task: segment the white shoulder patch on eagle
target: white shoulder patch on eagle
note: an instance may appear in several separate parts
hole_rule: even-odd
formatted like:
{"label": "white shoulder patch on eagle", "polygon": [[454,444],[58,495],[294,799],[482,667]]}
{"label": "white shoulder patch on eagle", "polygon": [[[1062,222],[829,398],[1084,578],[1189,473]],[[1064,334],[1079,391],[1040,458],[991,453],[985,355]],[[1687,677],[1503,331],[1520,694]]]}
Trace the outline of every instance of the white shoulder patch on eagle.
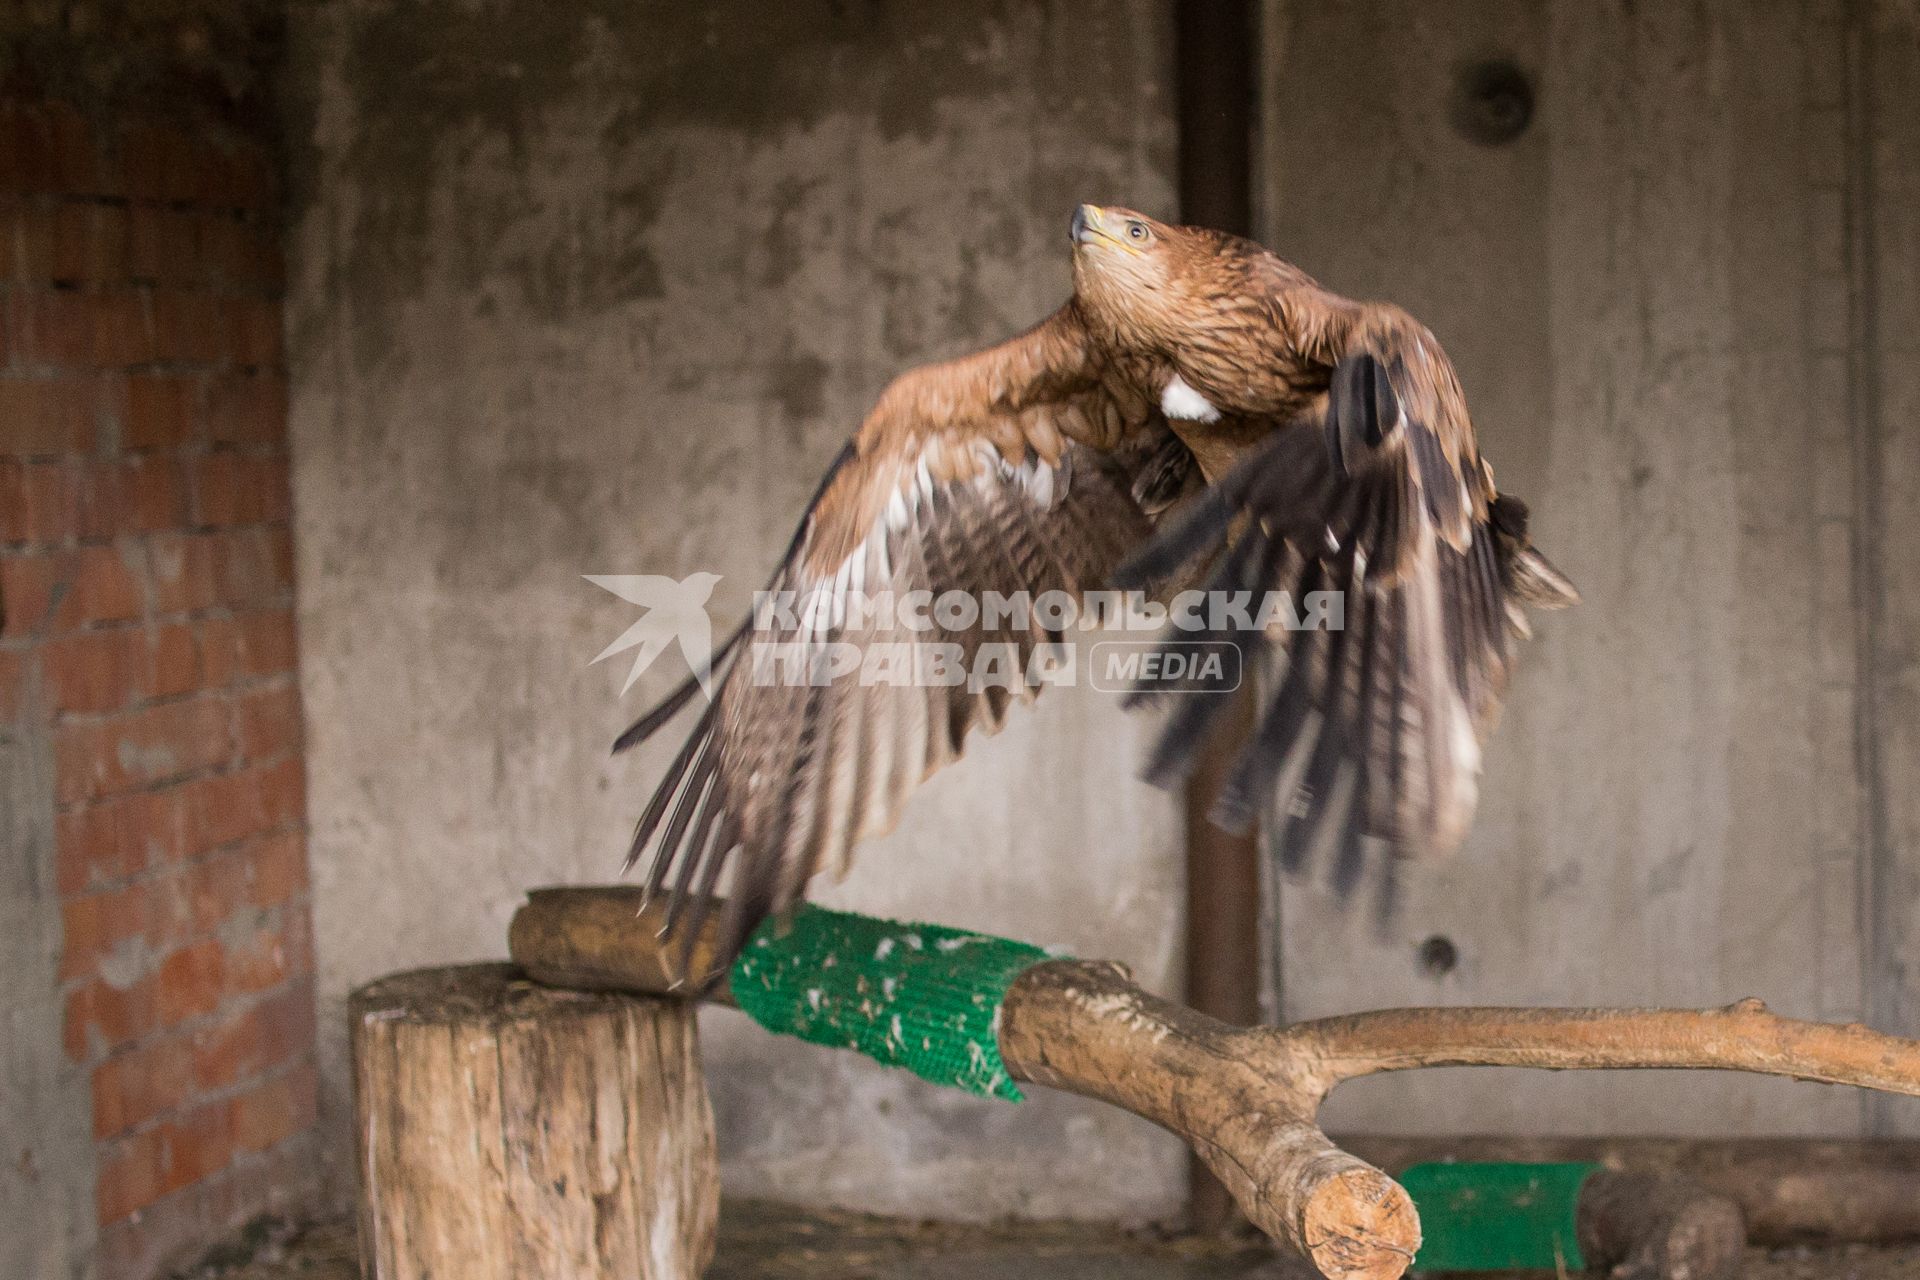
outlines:
{"label": "white shoulder patch on eagle", "polygon": [[1177,372],[1163,390],[1160,403],[1162,410],[1168,418],[1211,423],[1220,419],[1220,411],[1183,380]]}

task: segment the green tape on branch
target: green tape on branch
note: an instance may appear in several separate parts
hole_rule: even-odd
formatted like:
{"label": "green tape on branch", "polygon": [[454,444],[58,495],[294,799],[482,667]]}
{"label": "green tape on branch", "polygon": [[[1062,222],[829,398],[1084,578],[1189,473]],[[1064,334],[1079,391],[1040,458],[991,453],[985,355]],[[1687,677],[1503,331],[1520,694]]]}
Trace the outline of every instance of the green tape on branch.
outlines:
{"label": "green tape on branch", "polygon": [[1484,1271],[1518,1269],[1556,1269],[1565,1272],[1585,1269],[1576,1230],[1580,1190],[1588,1178],[1603,1167],[1592,1163],[1461,1163],[1425,1163],[1408,1168],[1399,1178],[1419,1213],[1423,1242],[1413,1263],[1415,1269],[1441,1271]]}
{"label": "green tape on branch", "polygon": [[1000,1006],[1012,981],[1025,969],[1050,957],[1046,951],[1026,943],[934,925],[893,922],[801,904],[783,920],[769,920],[748,940],[730,974],[730,988],[737,1005],[764,1028],[821,1045],[854,1049],[882,1063],[904,1068],[930,1081],[1012,1101],[1023,1098],[1001,1059],[997,1039]]}

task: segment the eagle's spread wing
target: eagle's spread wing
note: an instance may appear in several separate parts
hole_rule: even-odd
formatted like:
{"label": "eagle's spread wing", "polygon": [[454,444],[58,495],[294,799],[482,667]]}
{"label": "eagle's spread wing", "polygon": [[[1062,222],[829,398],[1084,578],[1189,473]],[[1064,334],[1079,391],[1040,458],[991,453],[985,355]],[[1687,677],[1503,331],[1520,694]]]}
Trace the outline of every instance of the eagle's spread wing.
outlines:
{"label": "eagle's spread wing", "polygon": [[[1335,886],[1351,889],[1361,868],[1363,833],[1382,838],[1400,853],[1449,852],[1464,836],[1476,804],[1481,742],[1492,726],[1510,669],[1512,633],[1524,631],[1518,604],[1561,605],[1573,602],[1572,588],[1526,543],[1524,506],[1495,492],[1491,472],[1476,451],[1461,391],[1448,362],[1426,329],[1391,308],[1366,308],[1342,331],[1327,389],[1300,420],[1280,425],[1120,572],[1121,586],[1161,579],[1206,552],[1218,555],[1211,587],[1233,591],[1290,591],[1297,607],[1312,592],[1340,592],[1340,624],[1242,639],[1281,657],[1253,738],[1238,757],[1214,815],[1223,826],[1243,830],[1278,797],[1282,800],[1281,851],[1298,860],[1330,829],[1341,836]],[[1182,774],[1229,695],[1203,692],[1178,702],[1149,771],[1164,781]]]}
{"label": "eagle's spread wing", "polygon": [[[859,600],[903,600],[911,593],[1073,593],[1105,586],[1112,567],[1146,535],[1146,520],[1119,463],[1139,453],[1145,483],[1164,483],[1165,453],[1151,450],[1156,424],[1145,401],[1129,402],[1102,383],[1100,359],[1070,306],[1020,337],[969,357],[912,371],[892,384],[827,475],[770,586],[774,605],[728,640],[713,660],[719,687],[637,824],[628,864],[654,846],[650,890],[672,884],[672,911],[704,912],[725,864],[735,865],[722,927],[723,964],[762,918],[794,902],[817,869],[845,868],[856,840],[889,829],[913,787],[959,754],[972,726],[997,730],[1011,701],[1034,696],[1022,674],[1050,636],[1039,613],[974,621],[933,611],[929,630],[902,628],[895,612],[862,613]],[[1011,683],[941,683],[913,670],[942,645],[968,674],[982,645],[1000,645],[999,671],[1015,670]],[[621,737],[617,750],[651,735],[694,695],[691,681]],[[689,940],[701,921],[682,921]]]}

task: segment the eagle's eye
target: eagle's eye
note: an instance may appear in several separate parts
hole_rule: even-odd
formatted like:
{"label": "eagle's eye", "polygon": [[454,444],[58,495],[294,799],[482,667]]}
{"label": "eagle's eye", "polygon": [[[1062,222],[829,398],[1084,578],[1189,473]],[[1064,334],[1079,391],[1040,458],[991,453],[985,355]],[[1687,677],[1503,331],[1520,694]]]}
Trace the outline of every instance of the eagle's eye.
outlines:
{"label": "eagle's eye", "polygon": [[1127,228],[1127,233],[1130,239],[1136,242],[1143,243],[1149,239],[1151,233],[1145,224],[1138,221],[1130,221]]}

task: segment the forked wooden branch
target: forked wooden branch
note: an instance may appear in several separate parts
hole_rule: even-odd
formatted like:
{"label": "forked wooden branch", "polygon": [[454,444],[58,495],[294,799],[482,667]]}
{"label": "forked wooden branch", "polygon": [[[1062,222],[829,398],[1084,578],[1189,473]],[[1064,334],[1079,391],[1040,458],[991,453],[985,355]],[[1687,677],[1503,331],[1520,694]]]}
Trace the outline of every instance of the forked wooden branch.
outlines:
{"label": "forked wooden branch", "polygon": [[[1002,1057],[1014,1078],[1104,1100],[1152,1120],[1183,1138],[1224,1182],[1249,1218],[1272,1238],[1308,1257],[1331,1280],[1393,1280],[1407,1268],[1420,1242],[1419,1221],[1405,1192],[1387,1174],[1336,1147],[1317,1127],[1317,1110],[1333,1087],[1363,1075],[1429,1066],[1519,1066],[1550,1069],[1705,1068],[1740,1070],[1920,1095],[1920,1042],[1882,1035],[1861,1026],[1800,1022],[1771,1014],[1758,999],[1706,1010],[1446,1008],[1384,1010],[1272,1028],[1236,1028],[1147,993],[1112,962],[1062,960],[1038,964],[1016,979],[1003,1005],[999,1036]],[[512,957],[537,980],[558,986],[664,994],[684,989],[671,951],[660,942],[658,906],[641,907],[641,892],[625,887],[541,890],[515,915],[510,934]],[[711,948],[703,938],[693,954],[696,971],[710,962]]]}

